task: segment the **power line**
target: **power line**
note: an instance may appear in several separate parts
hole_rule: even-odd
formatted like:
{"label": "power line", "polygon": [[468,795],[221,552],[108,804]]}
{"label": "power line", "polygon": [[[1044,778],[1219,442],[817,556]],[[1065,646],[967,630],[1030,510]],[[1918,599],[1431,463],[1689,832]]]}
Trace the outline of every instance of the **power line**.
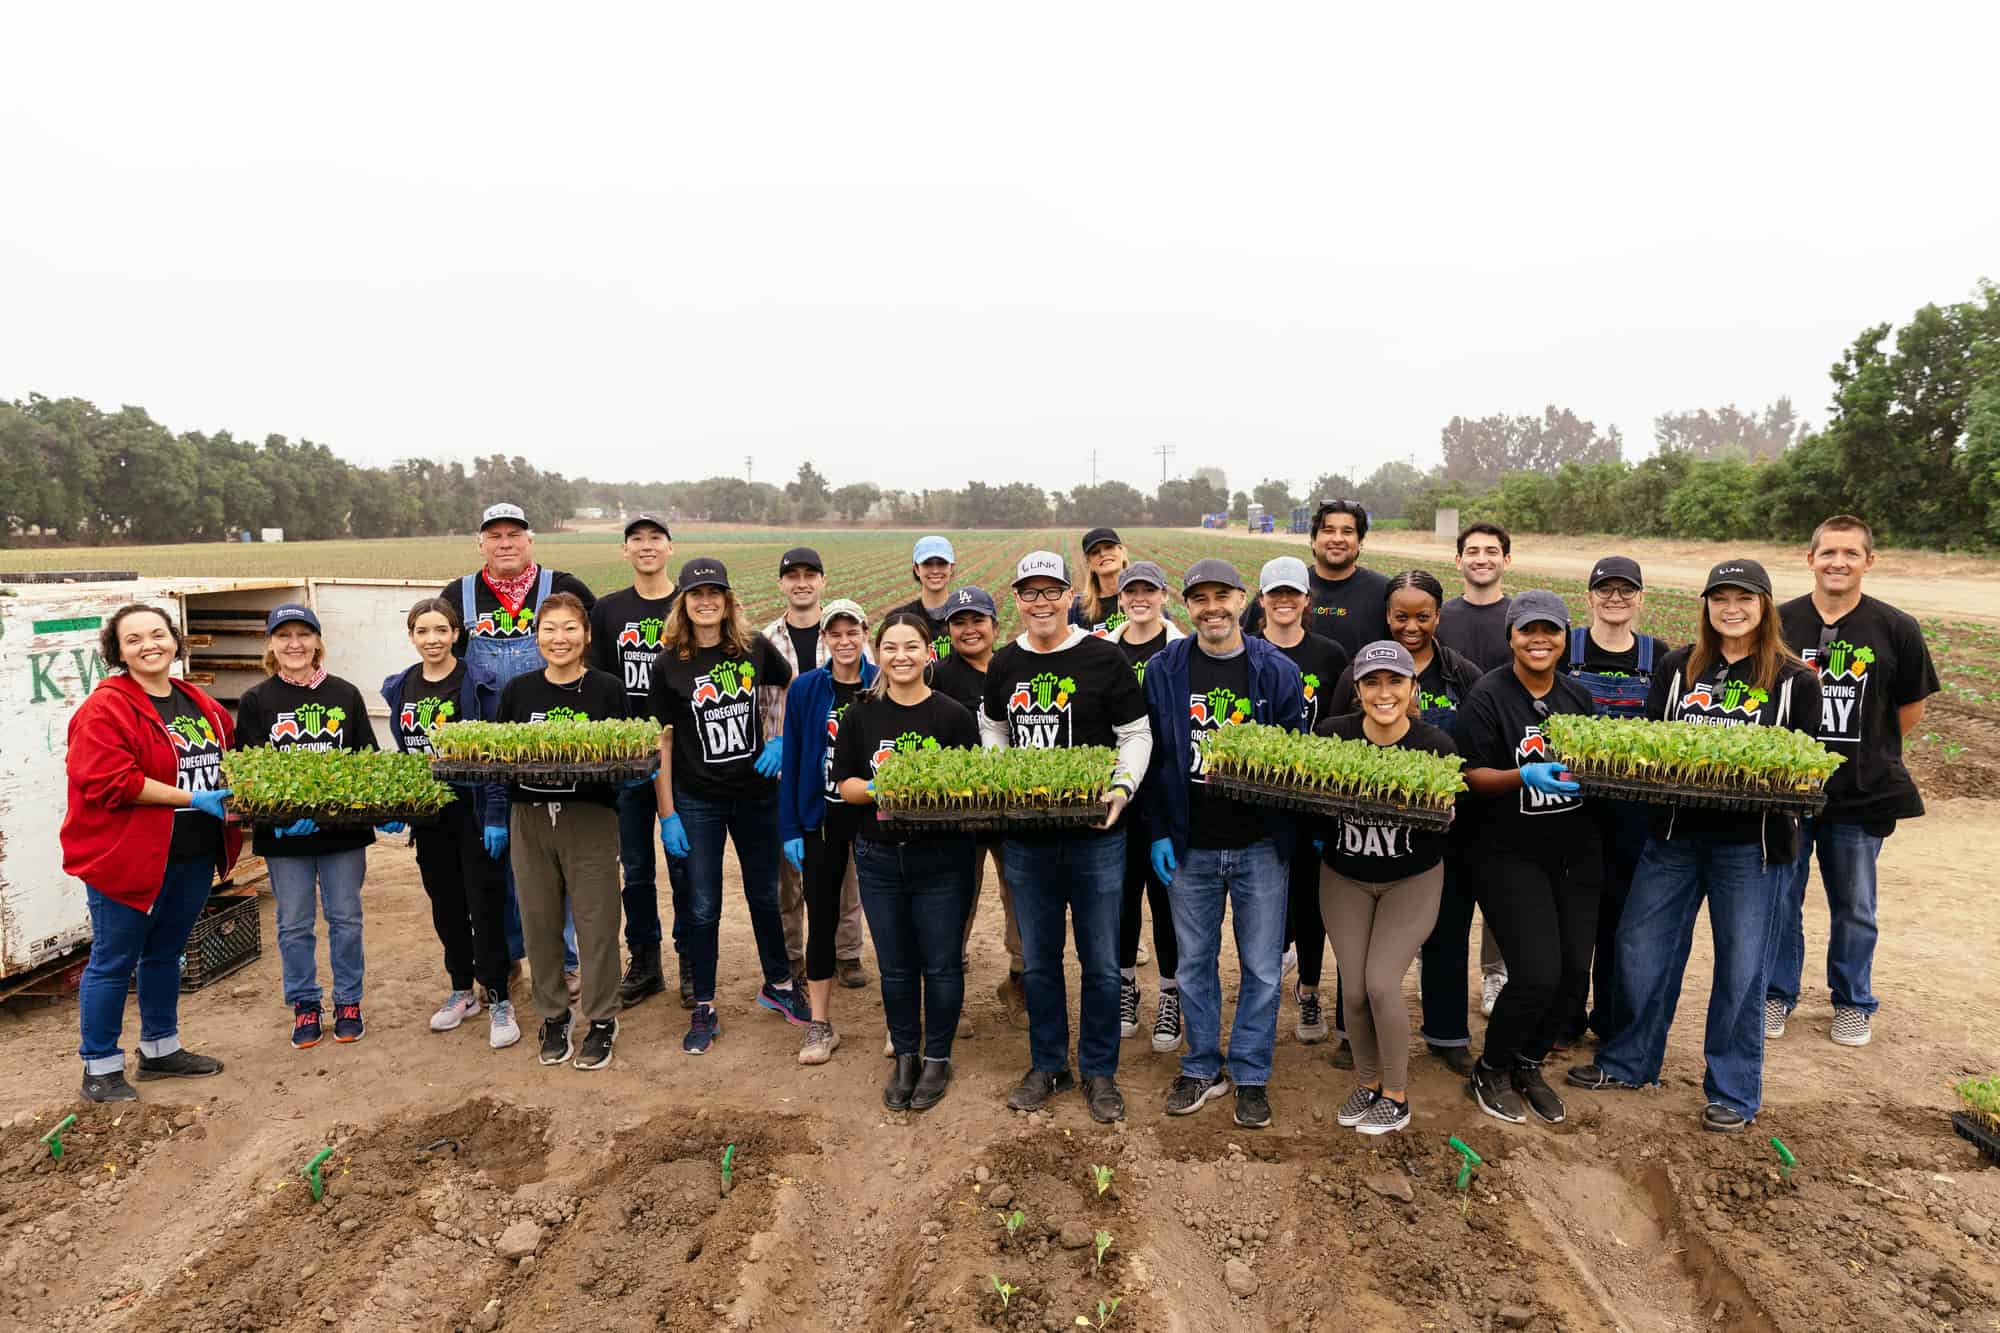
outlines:
{"label": "power line", "polygon": [[1161,479],[1163,484],[1167,479],[1167,459],[1176,452],[1175,447],[1168,444],[1162,444],[1154,447],[1153,451],[1161,457],[1162,471]]}

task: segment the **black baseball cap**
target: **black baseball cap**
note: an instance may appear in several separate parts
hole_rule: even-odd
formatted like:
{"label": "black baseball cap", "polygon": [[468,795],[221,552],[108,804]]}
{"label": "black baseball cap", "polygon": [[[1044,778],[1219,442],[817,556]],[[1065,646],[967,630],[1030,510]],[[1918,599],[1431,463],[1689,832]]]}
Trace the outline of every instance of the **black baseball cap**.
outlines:
{"label": "black baseball cap", "polygon": [[1209,583],[1219,584],[1233,590],[1244,591],[1245,585],[1238,571],[1226,560],[1211,557],[1196,561],[1186,569],[1183,579],[1183,595],[1202,584]]}
{"label": "black baseball cap", "polygon": [[1611,555],[1600,559],[1594,564],[1587,586],[1593,589],[1605,582],[1615,579],[1621,579],[1640,589],[1644,587],[1640,566],[1637,561],[1625,556]]}
{"label": "black baseball cap", "polygon": [[1568,608],[1562,597],[1550,591],[1542,590],[1527,590],[1514,596],[1508,608],[1507,624],[1510,631],[1524,624],[1543,622],[1555,625],[1566,632],[1571,624]]}
{"label": "black baseball cap", "polygon": [[714,587],[727,590],[731,587],[726,568],[720,561],[704,557],[691,560],[683,565],[677,581],[678,590],[683,593],[699,587]]}
{"label": "black baseball cap", "polygon": [[1094,546],[1105,543],[1122,545],[1121,539],[1116,531],[1109,527],[1096,527],[1086,532],[1083,537],[1081,549],[1087,555]]}
{"label": "black baseball cap", "polygon": [[804,566],[825,575],[824,565],[817,551],[812,548],[802,546],[789,549],[781,557],[778,572],[781,576],[794,566]]}
{"label": "black baseball cap", "polygon": [[1729,586],[1767,595],[1772,594],[1772,586],[1768,575],[1761,563],[1751,558],[1723,561],[1712,568],[1704,585],[1703,594],[1704,598],[1719,587]]}
{"label": "black baseball cap", "polygon": [[630,517],[623,528],[623,536],[629,538],[637,527],[648,525],[657,527],[671,540],[672,536],[670,528],[665,518],[653,512],[641,512]]}

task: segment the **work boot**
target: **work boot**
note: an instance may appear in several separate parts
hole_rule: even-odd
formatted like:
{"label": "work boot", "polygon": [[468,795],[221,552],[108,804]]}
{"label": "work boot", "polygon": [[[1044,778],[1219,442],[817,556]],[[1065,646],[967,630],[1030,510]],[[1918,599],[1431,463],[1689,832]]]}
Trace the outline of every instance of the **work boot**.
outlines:
{"label": "work boot", "polygon": [[654,944],[634,948],[627,969],[619,985],[619,998],[621,1007],[633,1007],[651,995],[664,992],[664,984],[660,945]]}

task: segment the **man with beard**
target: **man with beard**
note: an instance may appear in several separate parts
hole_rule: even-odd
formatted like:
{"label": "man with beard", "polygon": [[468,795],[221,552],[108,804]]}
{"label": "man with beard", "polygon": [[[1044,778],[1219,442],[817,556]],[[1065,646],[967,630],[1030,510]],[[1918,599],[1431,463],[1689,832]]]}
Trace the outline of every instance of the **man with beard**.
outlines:
{"label": "man with beard", "polygon": [[[1387,577],[1358,563],[1368,528],[1368,512],[1357,500],[1324,500],[1316,510],[1311,530],[1312,569],[1308,573],[1310,608],[1305,622],[1308,631],[1337,641],[1350,658],[1366,643],[1387,638]],[[1243,629],[1250,634],[1261,634],[1265,618],[1261,604],[1252,602],[1243,616]]]}

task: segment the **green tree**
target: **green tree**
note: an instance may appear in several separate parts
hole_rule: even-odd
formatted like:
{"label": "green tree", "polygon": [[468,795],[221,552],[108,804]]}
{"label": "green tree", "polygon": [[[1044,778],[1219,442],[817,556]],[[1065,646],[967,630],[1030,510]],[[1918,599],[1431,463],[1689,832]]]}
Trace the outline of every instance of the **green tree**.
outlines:
{"label": "green tree", "polygon": [[1203,478],[1191,479],[1172,479],[1161,484],[1156,492],[1151,509],[1152,522],[1161,526],[1186,527],[1197,526],[1205,514],[1227,510],[1230,498]]}
{"label": "green tree", "polygon": [[857,523],[865,519],[869,511],[881,496],[879,488],[874,483],[862,482],[845,485],[832,492],[830,502],[834,511],[850,523]]}
{"label": "green tree", "polygon": [[802,522],[813,522],[823,517],[830,509],[830,492],[825,479],[808,460],[801,464],[795,480],[786,484],[785,493],[792,502],[794,518]]}
{"label": "green tree", "polygon": [[1455,417],[1442,429],[1443,473],[1448,480],[1482,486],[1494,484],[1507,472],[1551,472],[1566,462],[1588,463],[1615,460],[1621,456],[1622,440],[1615,426],[1600,435],[1594,424],[1550,403],[1540,417],[1498,415],[1475,420]]}
{"label": "green tree", "polygon": [[1247,518],[1247,508],[1250,501],[1246,492],[1236,491],[1230,500],[1228,510],[1230,518],[1238,520],[1243,520]]}
{"label": "green tree", "polygon": [[[1329,492],[1336,495],[1352,494],[1362,502],[1373,516],[1380,518],[1403,517],[1406,504],[1425,480],[1425,474],[1410,463],[1400,460],[1391,460],[1382,464],[1356,488]],[[1330,493],[1316,490],[1313,495]],[[1345,482],[1344,478],[1331,478]]]}
{"label": "green tree", "polygon": [[1281,479],[1274,480],[1267,478],[1252,489],[1250,499],[1259,504],[1281,525],[1289,519],[1290,512],[1297,502],[1290,491],[1288,483]]}

